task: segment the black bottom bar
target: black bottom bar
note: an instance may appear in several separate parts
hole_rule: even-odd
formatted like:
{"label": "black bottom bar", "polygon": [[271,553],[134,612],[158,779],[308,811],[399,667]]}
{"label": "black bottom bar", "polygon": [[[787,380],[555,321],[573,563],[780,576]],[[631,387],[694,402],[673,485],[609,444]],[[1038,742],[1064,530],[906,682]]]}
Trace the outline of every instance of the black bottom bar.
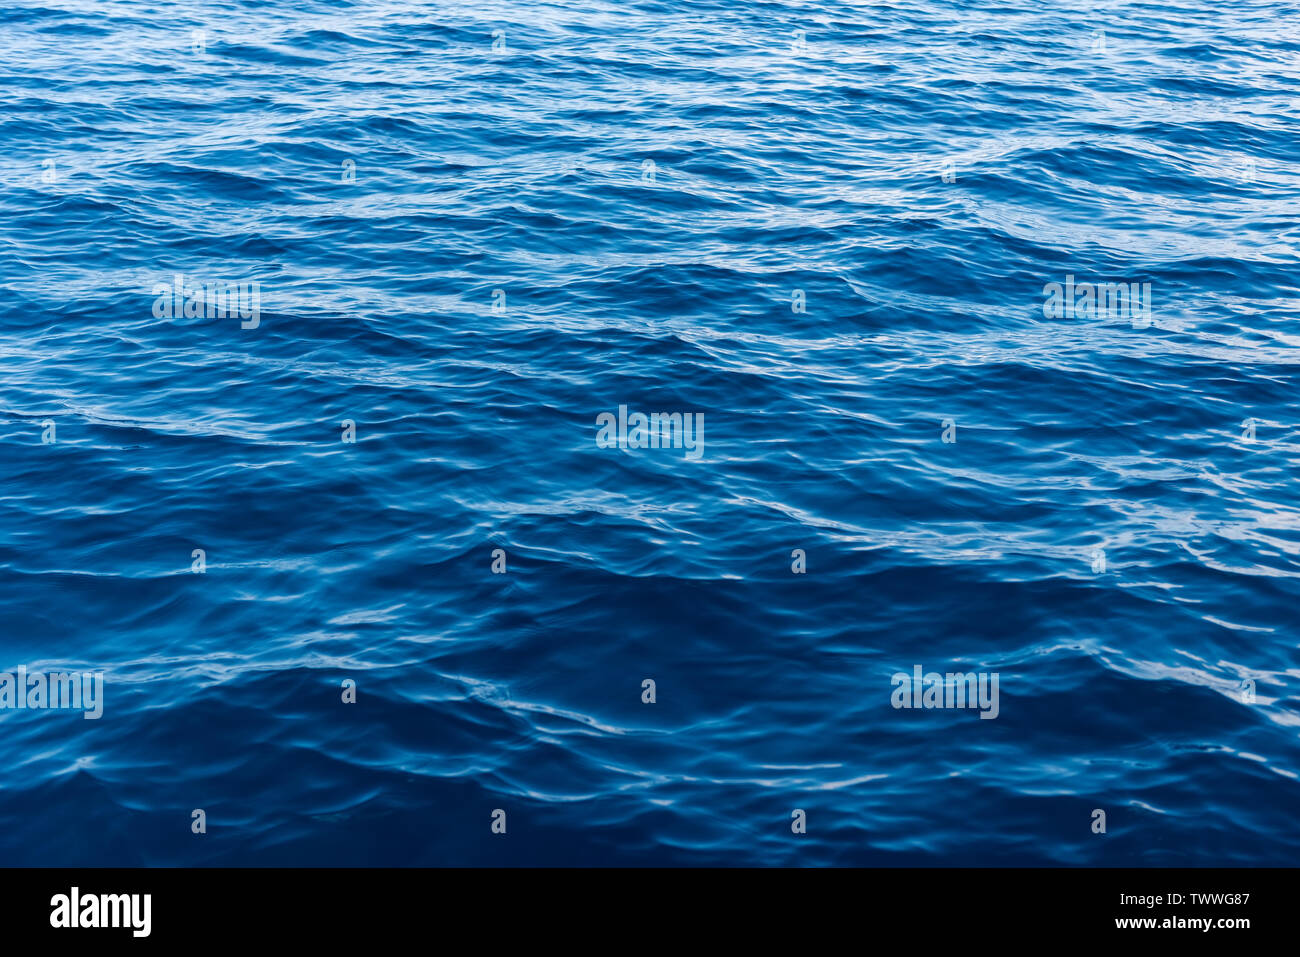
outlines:
{"label": "black bottom bar", "polygon": [[614,870],[216,869],[212,870],[0,869],[0,915],[8,941],[36,938],[93,945],[115,939],[135,945],[283,942],[298,946],[393,943],[423,932],[467,934],[496,949],[516,938],[531,945],[591,936],[612,943],[639,940],[681,943],[689,935],[753,936],[766,943],[785,938],[829,942],[831,933],[886,941],[901,933],[952,944],[985,941],[1043,943],[1098,938],[1185,942],[1193,937],[1227,946],[1294,935],[1296,871],[1280,869],[1088,870],[1046,869],[780,870]]}

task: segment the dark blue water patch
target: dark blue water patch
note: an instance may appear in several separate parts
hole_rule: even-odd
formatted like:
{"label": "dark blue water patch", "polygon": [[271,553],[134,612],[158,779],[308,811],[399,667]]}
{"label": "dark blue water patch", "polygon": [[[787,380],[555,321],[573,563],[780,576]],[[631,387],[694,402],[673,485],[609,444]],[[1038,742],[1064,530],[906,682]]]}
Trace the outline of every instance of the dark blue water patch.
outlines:
{"label": "dark blue water patch", "polygon": [[[1295,609],[1300,571],[1300,406],[1296,402],[1294,86],[1282,66],[1297,44],[1280,4],[1255,4],[1230,21],[1204,4],[1057,5],[704,3],[403,8],[369,1],[292,9],[248,1],[175,17],[141,3],[88,12],[31,7],[0,11],[5,192],[0,195],[0,670],[103,672],[105,713],[3,709],[2,850],[13,865],[1291,865],[1299,851]],[[895,678],[915,669],[999,679],[996,718],[975,707],[894,707]],[[1152,284],[1151,316],[1049,313],[1046,287],[1075,282]],[[258,285],[258,315],[155,316],[156,284]],[[697,445],[600,444],[599,416],[699,417]]]}

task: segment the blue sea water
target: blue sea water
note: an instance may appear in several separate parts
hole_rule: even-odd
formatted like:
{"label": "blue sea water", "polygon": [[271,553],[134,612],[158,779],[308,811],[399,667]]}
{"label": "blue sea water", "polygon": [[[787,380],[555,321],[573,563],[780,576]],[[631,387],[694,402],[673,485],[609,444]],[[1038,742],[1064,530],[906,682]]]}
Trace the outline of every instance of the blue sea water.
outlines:
{"label": "blue sea water", "polygon": [[[33,865],[942,865],[1288,865],[1300,855],[1300,613],[1299,177],[1300,31],[1293,4],[963,0],[439,3],[17,0],[0,15],[0,671],[103,671],[103,718],[55,710],[0,710],[0,861]],[[999,711],[893,708],[893,674],[923,671],[998,674]],[[619,410],[702,414],[700,450],[600,447],[596,417]],[[1072,281],[1150,284],[1150,317],[1045,311],[1048,285]],[[258,318],[154,315],[178,273],[186,284],[257,283]]]}

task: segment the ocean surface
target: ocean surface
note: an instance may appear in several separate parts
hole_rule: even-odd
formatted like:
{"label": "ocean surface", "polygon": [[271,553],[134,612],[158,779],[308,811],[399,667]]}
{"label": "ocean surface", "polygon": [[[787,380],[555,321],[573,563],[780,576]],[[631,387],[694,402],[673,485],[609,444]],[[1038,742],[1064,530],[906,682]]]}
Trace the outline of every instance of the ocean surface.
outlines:
{"label": "ocean surface", "polygon": [[[1291,3],[1090,2],[221,2],[16,0],[0,16],[0,672],[103,672],[102,718],[69,709],[0,709],[0,860],[9,865],[1295,865],[1300,858],[1300,173],[1300,22]],[[894,675],[998,675],[998,709],[898,708]],[[657,449],[600,427],[621,409],[698,423]],[[1052,289],[1121,282],[1133,299],[1055,308]]]}

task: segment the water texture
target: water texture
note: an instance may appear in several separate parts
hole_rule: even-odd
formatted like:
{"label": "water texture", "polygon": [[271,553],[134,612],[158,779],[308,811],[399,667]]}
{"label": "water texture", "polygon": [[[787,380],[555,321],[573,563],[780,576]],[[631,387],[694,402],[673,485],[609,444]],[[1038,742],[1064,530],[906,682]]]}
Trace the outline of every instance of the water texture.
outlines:
{"label": "water texture", "polygon": [[[103,718],[68,710],[0,710],[0,860],[49,865],[1289,865],[1300,855],[1300,609],[1299,20],[1289,3],[1006,2],[221,2],[17,0],[0,10],[0,668],[104,672]],[[969,709],[895,709],[891,676],[917,667],[1000,676],[997,718]],[[620,408],[702,421],[695,448],[601,447],[596,418]],[[1149,285],[1149,315],[1044,309],[1067,280]],[[175,275],[183,285],[243,284],[245,314],[168,316]]]}

